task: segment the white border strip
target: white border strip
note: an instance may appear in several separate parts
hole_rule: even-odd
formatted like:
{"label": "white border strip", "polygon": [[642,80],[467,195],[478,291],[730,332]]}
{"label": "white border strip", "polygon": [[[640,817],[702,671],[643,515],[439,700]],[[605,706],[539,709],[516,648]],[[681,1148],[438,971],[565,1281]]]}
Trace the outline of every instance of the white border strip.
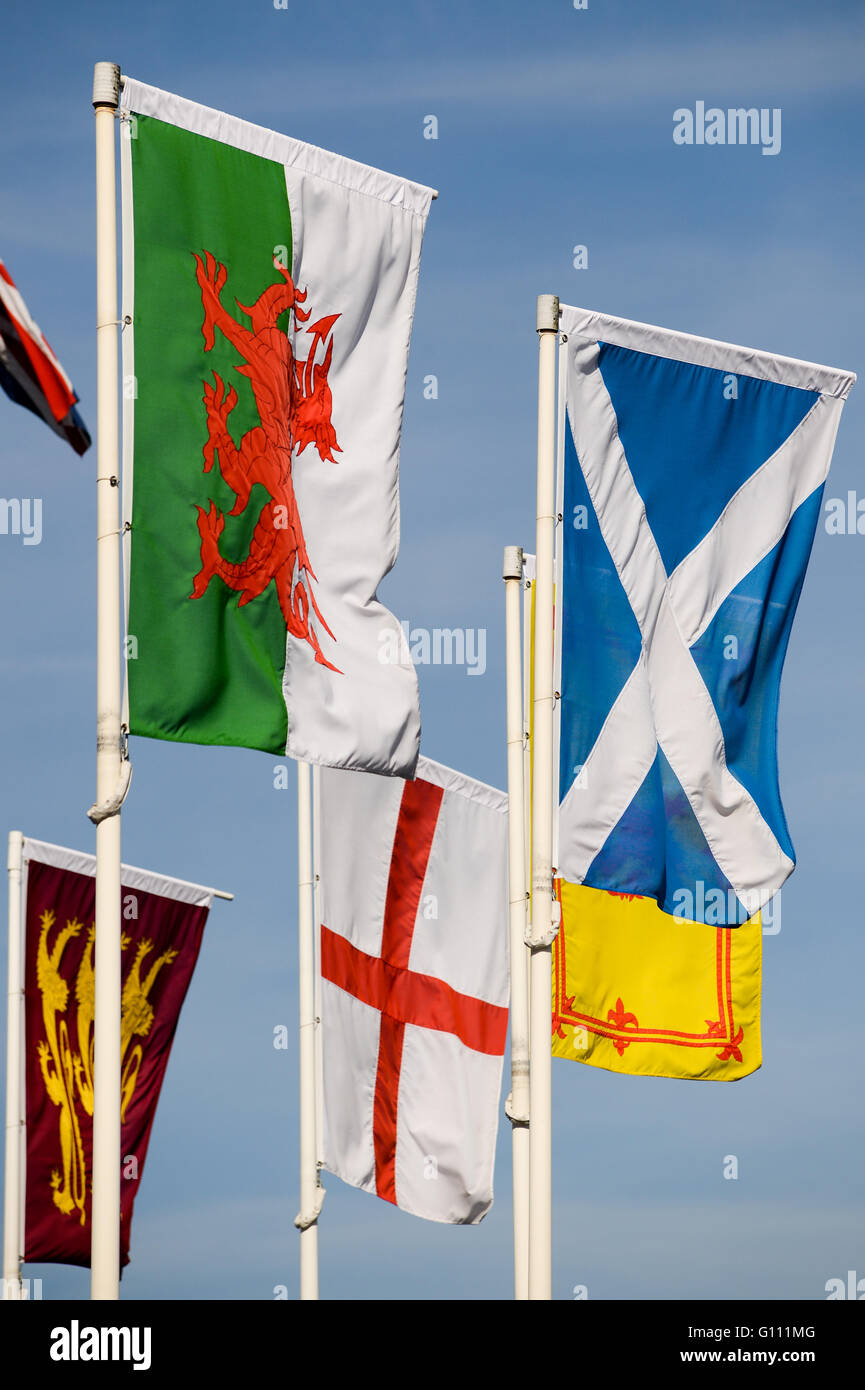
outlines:
{"label": "white border strip", "polygon": [[150,86],[123,75],[119,104],[122,109],[159,119],[183,129],[299,170],[304,174],[329,181],[358,194],[373,197],[425,219],[434,193],[432,189],[299,141],[238,118]]}
{"label": "white border strip", "polygon": [[554,630],[553,634],[554,690],[558,695],[554,700],[553,718],[554,780],[552,838],[552,863],[554,877],[558,876],[559,852],[559,800],[561,780],[562,642],[564,587],[563,583],[564,527],[567,521],[564,515],[564,474],[565,432],[569,427],[567,417],[567,335],[561,330],[558,335],[557,356],[558,385],[556,455],[556,516],[554,558]]}
{"label": "white border strip", "polygon": [[506,793],[502,791],[420,755],[414,780],[425,780],[447,792],[454,792],[489,808],[507,814],[508,810],[508,798]]}
{"label": "white border strip", "polygon": [[321,1186],[321,1170],[324,1166],[323,1151],[324,1118],[323,1109],[324,1076],[323,1059],[321,944],[321,854],[322,836],[321,813],[321,766],[313,765],[311,770],[313,852],[314,1000],[315,1024],[315,1098],[316,1120],[316,1159],[319,1169],[319,1186]]}
{"label": "white border strip", "polygon": [[[129,392],[128,383],[135,381],[134,330],[134,233],[132,163],[131,149],[134,117],[120,117],[121,258],[121,364],[122,386],[121,499],[123,529],[121,537],[122,578],[124,611],[123,638],[129,635],[129,607],[131,564],[131,535],[134,449],[134,396]],[[124,642],[122,681],[121,723],[128,731],[129,723],[128,652]]]}
{"label": "white border strip", "polygon": [[762,351],[624,319],[577,307],[562,305],[560,309],[560,328],[571,337],[603,342],[687,363],[708,367],[845,399],[856,380],[855,373],[777,355]]}
{"label": "white border strip", "polygon": [[20,931],[21,965],[20,976],[22,997],[20,1025],[21,1037],[19,1097],[20,1115],[19,1181],[19,1220],[18,1235],[20,1251],[20,1268],[25,1263],[26,1235],[27,1151],[27,1081],[26,1048],[26,934],[27,912],[27,838],[22,836],[20,903]]}
{"label": "white border strip", "polygon": [[[164,897],[198,906],[210,907],[216,890],[184,881],[171,878],[123,864],[121,870],[123,887]],[[89,876],[95,876],[96,861],[95,856],[25,837],[23,858],[25,867],[31,860],[64,870]]]}

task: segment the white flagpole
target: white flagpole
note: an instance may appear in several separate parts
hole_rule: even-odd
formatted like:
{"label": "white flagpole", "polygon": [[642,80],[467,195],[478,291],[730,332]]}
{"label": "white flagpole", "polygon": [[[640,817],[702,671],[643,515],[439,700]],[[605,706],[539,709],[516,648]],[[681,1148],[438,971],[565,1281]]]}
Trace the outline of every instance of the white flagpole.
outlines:
{"label": "white flagpole", "polygon": [[555,447],[556,405],[556,353],[560,302],[555,295],[540,295],[537,304],[537,329],[539,336],[539,363],[533,737],[531,929],[531,1016],[530,1031],[531,1069],[529,1298],[546,1301],[552,1296],[551,1084],[552,944],[556,931],[553,916],[552,846],[553,790],[553,631],[556,458]]}
{"label": "white flagpole", "polygon": [[120,539],[118,420],[118,326],[116,245],[115,121],[121,71],[115,63],[97,63],[94,72],[93,96],[96,142],[97,363],[97,795],[91,818],[96,820],[94,1072],[91,1280],[91,1299],[116,1300],[119,1292],[121,1123],[120,1114],[121,948],[121,826],[120,815],[122,759],[121,718]]}
{"label": "white flagpole", "polygon": [[[533,588],[535,577],[535,556],[523,554],[523,726],[524,748],[523,778],[524,784],[524,810],[525,880],[527,888],[527,921],[529,917],[528,889],[531,879],[531,820],[532,764],[531,728],[532,716],[533,620]],[[526,969],[528,979],[530,968],[530,950],[527,943],[525,949],[527,958]]]}
{"label": "white flagpole", "polygon": [[316,1175],[315,1210],[320,1215],[326,1193],[322,1181],[323,1087],[323,1042],[321,1024],[322,1005],[321,998],[321,826],[321,766],[315,765],[311,768],[312,782],[313,877],[314,883],[313,895],[314,987],[314,1066]]}
{"label": "white flagpole", "polygon": [[8,933],[6,1107],[4,1194],[3,1270],[3,1300],[15,1301],[21,1298],[21,1262],[23,1242],[21,1226],[23,1169],[21,1140],[23,1112],[22,1068],[23,1064],[24,994],[24,936],[22,904],[23,836],[20,831],[11,831],[8,843]]}
{"label": "white flagpole", "polygon": [[311,769],[308,763],[298,762],[298,923],[300,1100],[300,1211],[294,1222],[300,1231],[300,1300],[318,1300],[318,1219],[324,1194],[318,1182],[316,1066],[316,1021],[314,887],[312,829]]}
{"label": "white flagpole", "polygon": [[512,1130],[514,1266],[514,1298],[521,1301],[528,1299],[529,1210],[529,1039],[527,954],[525,938],[527,922],[524,801],[524,757],[521,630],[520,614],[523,567],[523,555],[520,547],[505,547],[503,573],[506,591],[506,709],[508,776],[509,841],[511,1092],[505,1106]]}

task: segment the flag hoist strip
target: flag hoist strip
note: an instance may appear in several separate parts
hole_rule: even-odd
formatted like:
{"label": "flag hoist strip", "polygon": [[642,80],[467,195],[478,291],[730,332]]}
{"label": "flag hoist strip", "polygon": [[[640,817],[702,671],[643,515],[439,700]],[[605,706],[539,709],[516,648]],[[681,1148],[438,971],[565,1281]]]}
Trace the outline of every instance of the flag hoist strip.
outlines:
{"label": "flag hoist strip", "polygon": [[503,793],[422,758],[414,781],[324,770],[321,774],[321,913],[320,936],[324,1166],[339,1177],[416,1215],[443,1222],[478,1223],[490,1208],[508,999],[507,798]]}
{"label": "flag hoist strip", "polygon": [[792,870],[795,857],[780,799],[776,747],[780,673],[811,548],[842,408],[855,377],[850,373],[562,306],[567,417],[563,443],[563,517],[558,600],[561,679],[558,871],[570,883],[653,898],[665,912],[694,920],[697,902],[706,904],[705,920],[716,925],[740,924],[770,901]]}
{"label": "flag hoist strip", "polygon": [[124,512],[129,528],[126,541],[129,724],[131,733],[190,742],[253,747],[315,763],[411,776],[419,750],[420,722],[416,675],[401,628],[375,594],[395,562],[399,543],[398,463],[407,363],[423,235],[432,190],[126,78],[120,94],[123,236]]}

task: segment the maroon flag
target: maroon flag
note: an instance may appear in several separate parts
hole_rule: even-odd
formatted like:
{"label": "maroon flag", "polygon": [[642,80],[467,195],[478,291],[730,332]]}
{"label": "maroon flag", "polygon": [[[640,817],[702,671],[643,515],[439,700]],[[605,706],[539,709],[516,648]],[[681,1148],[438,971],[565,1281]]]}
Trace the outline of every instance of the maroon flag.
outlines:
{"label": "maroon flag", "polygon": [[[25,1260],[90,1266],[92,1174],[95,860],[90,856],[25,839],[25,1036],[26,1140]],[[185,995],[194,969],[212,896],[211,890],[124,866],[122,874],[121,1171],[121,1265],[128,1264],[131,1219],[163,1077]]]}

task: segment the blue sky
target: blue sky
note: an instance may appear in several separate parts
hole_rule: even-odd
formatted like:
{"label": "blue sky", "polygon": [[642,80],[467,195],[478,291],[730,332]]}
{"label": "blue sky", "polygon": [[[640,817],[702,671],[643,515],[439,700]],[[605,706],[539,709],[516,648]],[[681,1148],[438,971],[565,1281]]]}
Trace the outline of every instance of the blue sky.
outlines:
{"label": "blue sky", "polygon": [[[6,12],[0,150],[0,253],[79,390],[85,419],[95,424],[92,62],[111,59],[142,80],[436,187],[424,250],[409,372],[402,458],[402,553],[381,597],[412,625],[487,629],[487,672],[432,666],[419,669],[426,753],[496,785],[505,784],[502,545],[533,545],[536,358],[534,299],[542,291],[596,309],[863,372],[863,28],[859,0],[731,0],[723,5],[615,0],[479,3],[252,3],[46,4]],[[554,1297],[587,1284],[590,1298],[823,1298],[826,1280],[864,1269],[861,987],[865,966],[860,914],[863,663],[861,600],[865,536],[828,534],[821,523],[786,664],[779,733],[783,796],[800,866],[783,891],[781,932],[764,940],[763,1070],[733,1087],[620,1077],[559,1061],[554,1066]],[[277,1284],[297,1293],[297,1050],[274,1051],[273,1027],[296,1020],[295,793],[273,789],[273,759],[259,753],[133,741],[134,787],[123,816],[126,860],[235,891],[234,904],[215,904],[172,1054],[136,1210],[123,1298],[271,1298]],[[0,399],[0,493],[43,499],[43,543],[0,535],[2,762],[0,827],[89,850],[94,836],[83,811],[94,799],[94,468],[5,398]],[[511,1292],[509,1127],[502,1122],[493,1211],[479,1228],[453,1230],[418,1221],[331,1178],[320,1229],[323,1298],[507,1298]],[[772,158],[751,147],[676,147],[672,139],[674,109],[708,105],[782,108],[782,150]],[[861,381],[845,409],[826,497],[864,494],[865,395]],[[86,1297],[86,1271],[36,1266],[46,1298]],[[439,399],[423,399],[423,378],[438,375]],[[739,1180],[721,1176],[727,1154],[739,1157]],[[588,269],[573,269],[574,245],[588,246]],[[438,116],[438,140],[422,138],[426,115]]]}

